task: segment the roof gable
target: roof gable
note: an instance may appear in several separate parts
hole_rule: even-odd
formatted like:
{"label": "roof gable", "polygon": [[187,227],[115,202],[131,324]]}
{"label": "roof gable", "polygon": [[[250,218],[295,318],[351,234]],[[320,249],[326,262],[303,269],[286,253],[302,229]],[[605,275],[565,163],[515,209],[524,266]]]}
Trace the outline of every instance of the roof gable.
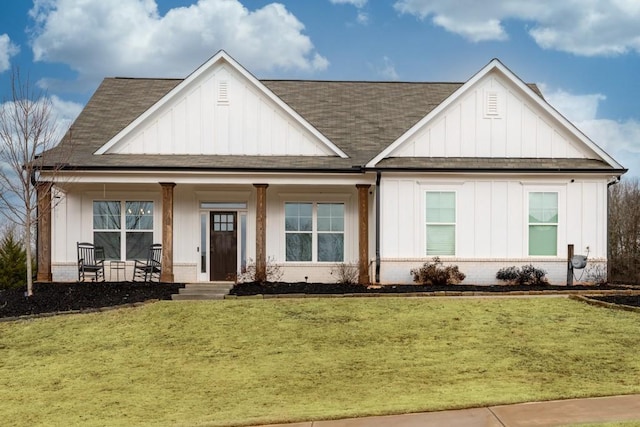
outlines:
{"label": "roof gable", "polygon": [[613,168],[623,169],[619,164],[552,107],[539,95],[495,58],[478,73],[368,163],[367,167],[377,167],[383,159],[396,158],[526,158],[591,159],[602,160]]}
{"label": "roof gable", "polygon": [[347,158],[345,153],[222,50],[181,82],[102,146],[93,154],[226,155],[273,156],[327,156]]}

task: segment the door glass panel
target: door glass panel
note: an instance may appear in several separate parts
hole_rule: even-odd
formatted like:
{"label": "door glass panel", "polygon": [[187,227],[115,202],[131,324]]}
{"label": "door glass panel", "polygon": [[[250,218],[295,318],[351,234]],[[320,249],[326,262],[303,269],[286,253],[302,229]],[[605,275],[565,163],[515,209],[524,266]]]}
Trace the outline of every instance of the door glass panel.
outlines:
{"label": "door glass panel", "polygon": [[223,209],[231,209],[229,210],[238,209],[247,209],[247,202],[200,202],[200,208],[204,210],[209,209],[213,210],[214,209],[222,210]]}
{"label": "door glass panel", "polygon": [[241,235],[239,240],[241,247],[241,266],[243,272],[246,267],[246,236],[247,218],[246,213],[240,213],[240,231]]}
{"label": "door glass panel", "polygon": [[207,269],[207,261],[206,263],[207,255],[207,214],[202,213],[200,219],[201,232],[200,234],[201,239],[200,246],[201,268],[201,273],[206,273]]}
{"label": "door glass panel", "polygon": [[213,230],[216,231],[229,232],[233,232],[235,227],[234,219],[234,215],[222,214],[213,214]]}

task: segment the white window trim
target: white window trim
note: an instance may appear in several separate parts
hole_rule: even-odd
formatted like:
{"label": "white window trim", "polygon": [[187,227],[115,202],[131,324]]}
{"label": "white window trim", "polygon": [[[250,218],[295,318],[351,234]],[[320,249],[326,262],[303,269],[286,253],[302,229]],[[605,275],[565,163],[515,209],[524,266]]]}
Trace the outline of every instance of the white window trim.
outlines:
{"label": "white window trim", "polygon": [[[141,198],[133,197],[118,197],[95,199],[91,200],[91,237],[90,241],[94,243],[94,232],[103,232],[120,233],[120,256],[119,261],[133,261],[126,258],[126,234],[130,232],[137,232],[146,233],[151,232],[152,236],[152,242],[156,242],[156,230],[158,219],[157,211],[158,207],[158,202],[152,197],[146,197],[142,196]],[[153,205],[153,228],[149,230],[148,229],[142,230],[130,230],[126,228],[126,202],[151,202]],[[94,213],[93,208],[94,202],[119,202],[121,207],[120,212],[120,217],[121,225],[120,229],[95,229],[93,226],[93,219]]]}
{"label": "white window trim", "polygon": [[[211,213],[220,212],[236,212],[237,241],[237,251],[236,255],[237,261],[237,271],[240,273],[248,261],[248,252],[249,246],[248,241],[249,225],[248,227],[249,216],[247,208],[216,208],[212,209],[206,208],[198,210],[198,214],[197,269],[198,281],[205,282],[210,282],[210,270],[211,253],[210,249],[211,239],[210,227],[211,228],[210,217]],[[205,248],[202,247],[202,216],[205,215]],[[202,253],[203,249],[206,251],[204,272],[202,262]],[[243,233],[241,225],[243,215],[245,218],[245,224],[246,228]],[[243,256],[243,249],[244,251],[244,259]]]}
{"label": "white window trim", "polygon": [[[561,185],[555,184],[541,184],[526,186],[523,193],[523,203],[524,207],[523,212],[523,243],[522,252],[525,257],[533,259],[553,259],[566,258],[566,250],[561,243],[566,241],[566,200],[567,194],[566,185]],[[556,251],[556,255],[530,255],[529,252],[529,198],[531,193],[542,193],[554,192],[558,194],[558,213]]]}
{"label": "white window trim", "polygon": [[[283,214],[284,245],[283,246],[284,251],[282,255],[285,263],[289,264],[302,263],[327,264],[344,263],[347,256],[346,243],[347,230],[346,229],[348,204],[342,201],[310,201],[291,200],[283,202],[283,213],[284,211],[284,206],[288,203],[312,204],[312,229],[309,231],[286,231],[286,215]],[[312,255],[310,261],[288,261],[286,258],[286,234],[307,234],[311,232],[312,242]],[[320,231],[317,229],[318,213],[318,204],[342,204],[344,213],[343,218],[343,229],[341,232],[337,231]],[[318,261],[318,234],[342,234],[343,238],[343,259],[340,261]]]}
{"label": "white window trim", "polygon": [[[81,231],[76,241],[89,242],[93,242],[93,201],[151,201],[154,203],[153,232],[153,242],[160,242],[162,237],[162,205],[159,191],[147,190],[149,191],[88,191],[83,193],[81,205],[82,213],[81,215],[82,221]],[[126,249],[121,247],[121,260],[125,261],[124,256]]]}
{"label": "white window trim", "polygon": [[[445,186],[441,187],[421,187],[422,194],[421,203],[421,215],[418,217],[422,219],[421,229],[422,227],[422,247],[424,256],[429,257],[437,256],[441,258],[446,257],[456,257],[458,252],[459,243],[458,242],[458,229],[459,225],[458,208],[459,203],[458,196],[458,191],[449,186]],[[432,255],[428,254],[427,241],[427,227],[429,224],[426,219],[426,211],[427,205],[426,201],[427,197],[427,193],[441,193],[443,192],[454,193],[455,207],[455,223],[434,223],[432,224],[445,225],[454,225],[454,253],[450,255]]]}
{"label": "white window trim", "polygon": [[[279,236],[280,246],[279,255],[281,260],[288,265],[329,265],[341,262],[323,261],[315,261],[317,258],[317,249],[316,212],[318,203],[340,203],[344,204],[344,228],[343,233],[344,239],[343,258],[343,262],[348,262],[352,251],[351,242],[356,225],[352,223],[351,204],[352,195],[343,193],[330,192],[321,194],[297,193],[279,193],[280,205],[280,225]],[[286,237],[285,214],[285,203],[314,203],[314,210],[312,238],[312,261],[286,261]]]}

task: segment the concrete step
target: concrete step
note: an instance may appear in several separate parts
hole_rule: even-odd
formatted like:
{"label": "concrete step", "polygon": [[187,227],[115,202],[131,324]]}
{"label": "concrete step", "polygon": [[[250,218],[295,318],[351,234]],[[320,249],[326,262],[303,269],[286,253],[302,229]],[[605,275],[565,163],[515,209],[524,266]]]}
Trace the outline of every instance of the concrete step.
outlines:
{"label": "concrete step", "polygon": [[182,289],[201,290],[221,290],[228,291],[232,289],[233,288],[233,284],[228,285],[224,284],[188,284]]}
{"label": "concrete step", "polygon": [[173,300],[199,300],[222,299],[226,296],[235,284],[232,282],[209,282],[205,283],[187,283],[184,288],[179,289],[179,293],[171,295]]}
{"label": "concrete step", "polygon": [[191,295],[187,294],[173,294],[171,299],[175,301],[194,300],[223,300],[225,295],[213,295],[195,294]]}
{"label": "concrete step", "polygon": [[179,290],[179,294],[186,295],[195,295],[199,294],[208,295],[227,295],[230,291],[227,289],[191,289],[183,288]]}

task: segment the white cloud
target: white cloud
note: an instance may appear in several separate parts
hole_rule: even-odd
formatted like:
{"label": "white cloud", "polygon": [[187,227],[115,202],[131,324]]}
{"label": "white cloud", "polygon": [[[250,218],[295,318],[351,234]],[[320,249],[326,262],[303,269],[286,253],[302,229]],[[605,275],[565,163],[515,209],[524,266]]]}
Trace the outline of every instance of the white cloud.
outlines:
{"label": "white cloud", "polygon": [[372,74],[378,76],[379,80],[390,81],[395,81],[399,80],[400,76],[396,70],[394,62],[387,56],[383,56],[381,60],[377,60],[374,62],[368,62],[367,66]]}
{"label": "white cloud", "polygon": [[97,80],[106,75],[173,77],[183,77],[222,48],[252,71],[272,70],[276,68],[301,70],[309,72],[326,69],[328,61],[317,52],[308,36],[304,35],[304,25],[280,3],[272,3],[251,12],[237,0],[199,0],[187,7],[175,7],[161,17],[155,0],[51,0],[35,0],[30,15],[35,24],[32,30],[31,43],[35,60],[64,63],[79,73],[79,80]]}
{"label": "white cloud", "polygon": [[369,23],[369,14],[361,10],[359,10],[357,16],[357,22],[360,24],[365,25]]}
{"label": "white cloud", "polygon": [[56,124],[57,138],[54,140],[59,141],[67,130],[83,109],[83,104],[63,100],[57,96],[53,95],[50,99],[52,110],[52,118]]}
{"label": "white cloud", "polygon": [[607,98],[601,94],[592,94],[578,95],[569,93],[561,89],[550,91],[546,85],[539,85],[549,103],[568,119],[572,122],[594,142],[625,167],[629,169],[628,176],[640,176],[640,121],[629,119],[625,121],[619,121],[597,118],[597,112],[599,103]]}
{"label": "white cloud", "polygon": [[379,74],[381,74],[384,78],[392,80],[398,80],[399,76],[395,68],[393,61],[389,57],[385,56],[383,58],[383,63],[384,63],[383,67],[379,70]]}
{"label": "white cloud", "polygon": [[367,25],[369,22],[369,14],[361,9],[366,6],[368,0],[329,0],[333,4],[345,4],[355,6],[358,10],[356,19],[357,23],[363,25]]}
{"label": "white cloud", "polygon": [[10,37],[6,34],[2,34],[0,37],[0,72],[3,72],[7,70],[11,67],[10,60],[14,56],[19,52],[19,48],[15,44],[11,42]]}
{"label": "white cloud", "polygon": [[329,1],[333,4],[350,4],[358,8],[362,8],[366,5],[368,0],[331,0]]}
{"label": "white cloud", "polygon": [[575,95],[560,89],[551,92],[545,84],[538,85],[549,103],[568,119],[573,122],[579,122],[596,119],[598,107],[600,102],[606,100],[606,96],[598,93],[597,94]]}
{"label": "white cloud", "polygon": [[422,19],[430,18],[434,24],[474,42],[490,40],[505,40],[509,37],[503,25],[506,20],[520,20],[538,45],[546,49],[552,49],[586,56],[622,54],[631,51],[640,52],[640,3],[635,0],[542,0],[533,2],[529,0],[488,0],[480,2],[473,0],[463,0],[455,2],[448,0],[396,0],[394,7],[398,12],[414,15]]}
{"label": "white cloud", "polygon": [[618,121],[603,119],[595,119],[576,123],[577,126],[586,134],[599,146],[625,167],[629,169],[627,176],[632,177],[640,177],[640,122],[636,120],[630,119],[623,121]]}

